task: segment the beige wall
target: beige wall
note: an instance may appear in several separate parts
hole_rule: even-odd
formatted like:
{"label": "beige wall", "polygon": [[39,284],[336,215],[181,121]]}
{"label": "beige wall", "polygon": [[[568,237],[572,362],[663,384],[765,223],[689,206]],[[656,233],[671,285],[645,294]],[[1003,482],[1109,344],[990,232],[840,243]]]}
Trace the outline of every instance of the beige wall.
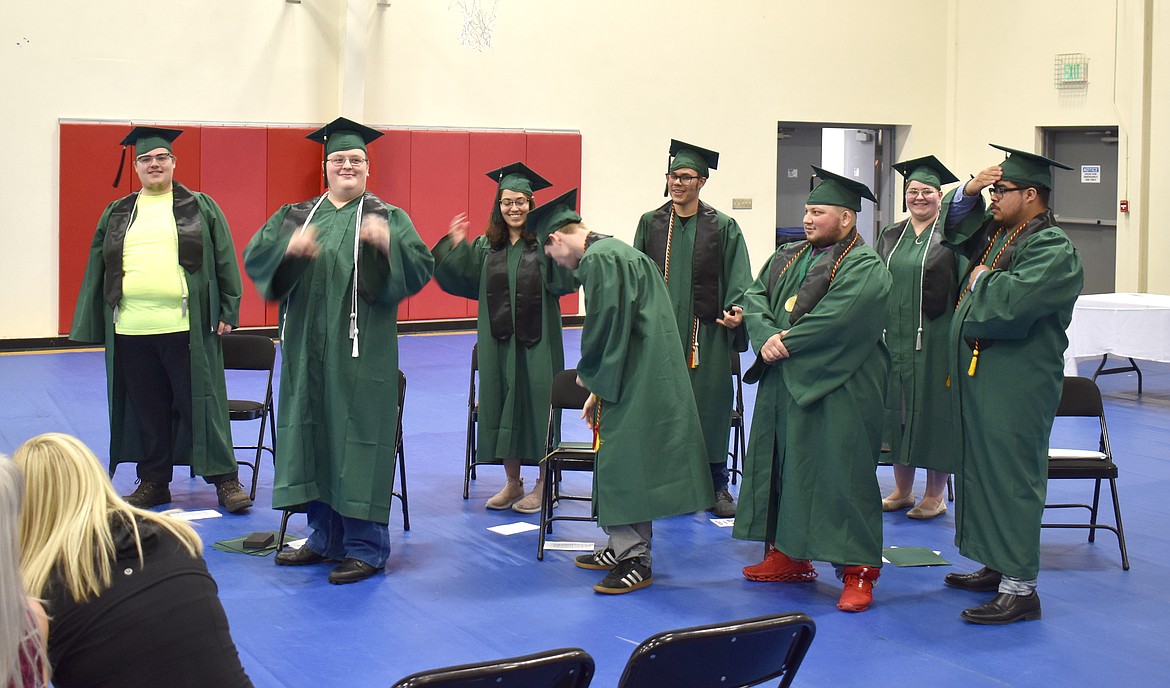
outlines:
{"label": "beige wall", "polygon": [[[383,125],[581,130],[583,137],[583,214],[592,228],[629,239],[640,213],[660,204],[666,145],[672,136],[721,151],[721,164],[702,193],[706,201],[730,213],[731,197],[752,197],[754,209],[733,213],[745,230],[755,270],[770,253],[773,237],[776,123],[781,120],[898,125],[897,158],[937,153],[957,172],[972,172],[997,160],[987,141],[1027,148],[1036,145],[1037,127],[1118,124],[1130,158],[1119,176],[1135,211],[1118,226],[1118,288],[1170,291],[1170,277],[1147,273],[1147,255],[1170,258],[1170,236],[1148,236],[1140,180],[1170,166],[1170,136],[1143,123],[1170,115],[1170,55],[1152,50],[1144,23],[1167,27],[1167,9],[1152,10],[1152,0],[1097,0],[838,0],[817,3],[770,0],[680,0],[669,3],[632,0],[498,0],[492,48],[479,52],[460,45],[461,15],[447,0],[395,0],[385,9],[370,0],[309,0],[294,5],[276,0],[170,2],[171,17],[144,18],[137,8],[160,4],[108,0],[84,3],[0,3],[0,26],[5,27],[0,86],[8,101],[0,115],[8,132],[19,131],[17,163],[0,166],[6,216],[0,230],[0,338],[53,336],[56,328],[57,119],[320,123],[340,114]],[[1058,52],[1086,52],[1091,60],[1091,85],[1081,96],[1060,95],[1052,86],[1052,60]],[[1140,76],[1148,71],[1154,76],[1152,90]]]}

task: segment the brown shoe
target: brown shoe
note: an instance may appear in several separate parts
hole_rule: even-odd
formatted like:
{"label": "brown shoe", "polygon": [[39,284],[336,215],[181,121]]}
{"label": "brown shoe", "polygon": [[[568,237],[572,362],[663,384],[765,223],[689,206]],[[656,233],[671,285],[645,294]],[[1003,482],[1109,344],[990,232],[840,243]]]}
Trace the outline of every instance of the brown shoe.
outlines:
{"label": "brown shoe", "polygon": [[242,486],[238,479],[230,479],[216,484],[217,502],[230,513],[237,513],[253,506],[252,500]]}
{"label": "brown shoe", "polygon": [[140,481],[133,493],[123,496],[123,500],[132,506],[139,508],[146,509],[156,506],[170,503],[172,499],[168,484],[163,482]]}
{"label": "brown shoe", "polygon": [[494,510],[502,510],[509,509],[515,503],[523,498],[525,494],[523,483],[523,478],[514,480],[510,479],[507,480],[504,487],[495,495],[488,500],[485,505],[487,509]]}
{"label": "brown shoe", "polygon": [[531,491],[521,499],[515,502],[511,507],[513,511],[524,514],[540,513],[544,486],[542,481],[538,480]]}

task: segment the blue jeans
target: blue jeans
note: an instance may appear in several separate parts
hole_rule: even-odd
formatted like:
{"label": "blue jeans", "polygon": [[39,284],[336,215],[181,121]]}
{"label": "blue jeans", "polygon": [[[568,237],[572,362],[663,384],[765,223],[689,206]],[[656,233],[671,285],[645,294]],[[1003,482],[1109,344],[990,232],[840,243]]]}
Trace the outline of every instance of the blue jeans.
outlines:
{"label": "blue jeans", "polygon": [[377,568],[384,568],[391,551],[388,525],[341,515],[328,505],[316,500],[307,504],[307,520],[312,532],[305,545],[315,553],[333,559],[355,558]]}

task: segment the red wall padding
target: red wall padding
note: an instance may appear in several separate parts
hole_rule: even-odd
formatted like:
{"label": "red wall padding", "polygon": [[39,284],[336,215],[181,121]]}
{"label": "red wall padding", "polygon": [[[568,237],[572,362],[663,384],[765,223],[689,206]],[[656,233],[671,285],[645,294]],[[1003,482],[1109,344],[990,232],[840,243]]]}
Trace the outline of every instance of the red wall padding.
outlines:
{"label": "red wall padding", "polygon": [[[554,183],[554,188],[536,193],[538,204],[580,184],[581,139],[579,134],[397,129],[370,144],[370,191],[408,212],[424,241],[431,246],[446,234],[451,218],[461,212],[469,214],[471,238],[483,233],[494,200],[495,186],[484,173],[520,160]],[[176,179],[188,187],[211,195],[225,212],[239,256],[252,234],[283,204],[302,201],[323,192],[321,146],[304,138],[311,127],[251,127],[183,126],[184,134],[175,140]],[[96,222],[107,204],[139,188],[130,148],[119,187],[112,187],[121,149],[119,143],[129,129],[126,124],[60,124],[59,332],[68,333]],[[401,306],[400,319],[411,320],[475,317],[476,303],[444,293],[433,282]],[[241,313],[241,326],[276,326],[278,318],[276,303],[264,303],[246,276]],[[564,313],[578,313],[576,294],[561,300]]]}
{"label": "red wall padding", "polygon": [[[581,176],[581,138],[579,134],[565,133],[531,133],[526,135],[527,165],[553,183],[553,187],[542,192],[536,199],[540,202],[548,201],[573,188],[580,188]],[[578,292],[561,297],[562,314],[575,314],[579,312],[578,301]],[[579,201],[582,194],[578,192]]]}
{"label": "red wall padding", "polygon": [[[201,190],[214,198],[228,219],[238,261],[242,264],[242,251],[251,237],[267,218],[265,176],[245,172],[267,157],[267,137],[264,129],[243,127],[203,127],[202,131]],[[239,313],[240,323],[267,323],[265,302],[246,279]],[[224,160],[235,160],[235,165],[222,165]]]}

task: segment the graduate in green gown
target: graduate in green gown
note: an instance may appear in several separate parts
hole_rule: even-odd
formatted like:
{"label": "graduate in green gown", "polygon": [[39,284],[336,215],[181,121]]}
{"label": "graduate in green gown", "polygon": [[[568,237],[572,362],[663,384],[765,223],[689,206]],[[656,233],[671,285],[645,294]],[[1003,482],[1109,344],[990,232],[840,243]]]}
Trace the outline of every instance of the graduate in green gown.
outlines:
{"label": "graduate in green gown", "polygon": [[610,571],[593,589],[606,594],[622,594],[650,585],[652,521],[708,508],[713,504],[711,481],[696,410],[681,351],[671,302],[660,273],[650,258],[617,239],[589,231],[574,210],[577,194],[574,190],[532,211],[528,219],[547,255],[564,267],[574,270],[584,289],[586,316],[581,338],[581,358],[577,367],[580,384],[592,393],[582,415],[594,432],[597,451],[592,505],[596,518],[610,539],[604,549],[575,558],[580,568]]}
{"label": "graduate in green gown", "polygon": [[806,200],[804,223],[806,240],[784,244],[773,254],[745,295],[745,323],[758,358],[745,375],[745,383],[759,381],[734,537],[768,542],[764,561],[742,570],[748,580],[795,582],[812,580],[817,575],[809,559],[832,562],[844,586],[837,608],[852,612],[864,611],[871,603],[873,583],[880,575],[882,538],[880,494],[875,470],[880,450],[883,407],[890,357],[882,338],[891,278],[883,262],[855,231],[862,198],[875,200],[869,189],[859,182],[813,167],[821,181]]}
{"label": "graduate in green gown", "polygon": [[728,487],[729,475],[727,466],[730,419],[734,398],[730,358],[747,349],[746,333],[742,325],[741,296],[752,280],[747,250],[739,225],[734,219],[700,201],[699,194],[718,161],[719,153],[672,139],[666,180],[671,201],[641,216],[632,245],[652,258],[663,274],[671,298],[703,432],[716,502],[711,511],[718,517],[733,517],[737,508]]}
{"label": "graduate in green gown", "polygon": [[505,486],[485,503],[488,509],[509,509],[522,513],[539,512],[545,471],[542,463],[534,488],[525,495],[520,465],[537,465],[545,450],[552,377],[565,368],[559,298],[578,289],[573,274],[547,258],[526,224],[535,191],[549,187],[550,183],[519,161],[486,174],[499,184],[487,231],[472,242],[467,241],[468,221],[462,213],[452,221],[449,233],[432,248],[436,281],[445,292],[478,301],[477,322],[477,356],[479,371],[479,394],[477,462],[503,462],[506,475]]}
{"label": "graduate in green gown", "polygon": [[341,117],[308,137],[325,144],[326,194],[300,203],[282,206],[253,237],[244,251],[245,269],[266,299],[280,300],[282,354],[273,507],[282,508],[306,505],[312,535],[301,549],[280,551],[275,559],[278,565],[301,565],[341,559],[328,578],[333,584],[361,581],[383,568],[391,550],[387,526],[394,473],[398,383],[397,314],[400,301],[422,289],[433,273],[433,258],[404,211],[365,191],[370,165],[366,146],[381,133]]}
{"label": "graduate in green gown", "polygon": [[[985,565],[974,574],[947,574],[948,586],[997,593],[991,601],[961,613],[968,622],[999,624],[1040,618],[1040,602],[1036,587],[1039,565],[1039,535],[1047,487],[1048,439],[1063,387],[1063,353],[1067,347],[1066,329],[1084,280],[1079,253],[1055,222],[1048,206],[1053,167],[1071,168],[1041,156],[992,144],[1011,155],[1004,162],[987,168],[945,198],[946,242],[971,262],[960,282],[961,292],[950,330],[950,378],[961,437],[957,485],[956,544],[963,555]],[[982,189],[990,187],[990,210],[982,212]]]}
{"label": "graduate in green gown", "polygon": [[[941,186],[959,180],[932,155],[893,165],[904,176],[904,200],[911,217],[885,228],[874,246],[892,274],[892,284],[885,338],[893,360],[887,397],[883,442],[890,447],[889,459],[894,463],[895,490],[883,500],[883,511],[894,511],[911,507],[906,516],[926,520],[947,512],[944,491],[956,460],[952,446],[954,431],[950,391],[946,385],[949,329],[957,294],[958,256],[942,245],[944,220],[940,212]],[[928,469],[923,499],[916,506],[913,488],[916,466]]]}
{"label": "graduate in green gown", "polygon": [[172,145],[182,130],[135,126],[121,144],[135,147],[134,167],[143,189],[110,203],[103,212],[95,232],[69,335],[70,340],[104,344],[109,405],[111,475],[119,462],[137,462],[138,487],[124,498],[135,507],[146,508],[171,502],[169,486],[175,464],[189,464],[195,472],[216,485],[218,502],[233,513],[252,507],[252,501],[239,482],[231,438],[220,336],[237,327],[242,284],[231,233],[222,211],[212,198],[173,180],[178,164]]}

